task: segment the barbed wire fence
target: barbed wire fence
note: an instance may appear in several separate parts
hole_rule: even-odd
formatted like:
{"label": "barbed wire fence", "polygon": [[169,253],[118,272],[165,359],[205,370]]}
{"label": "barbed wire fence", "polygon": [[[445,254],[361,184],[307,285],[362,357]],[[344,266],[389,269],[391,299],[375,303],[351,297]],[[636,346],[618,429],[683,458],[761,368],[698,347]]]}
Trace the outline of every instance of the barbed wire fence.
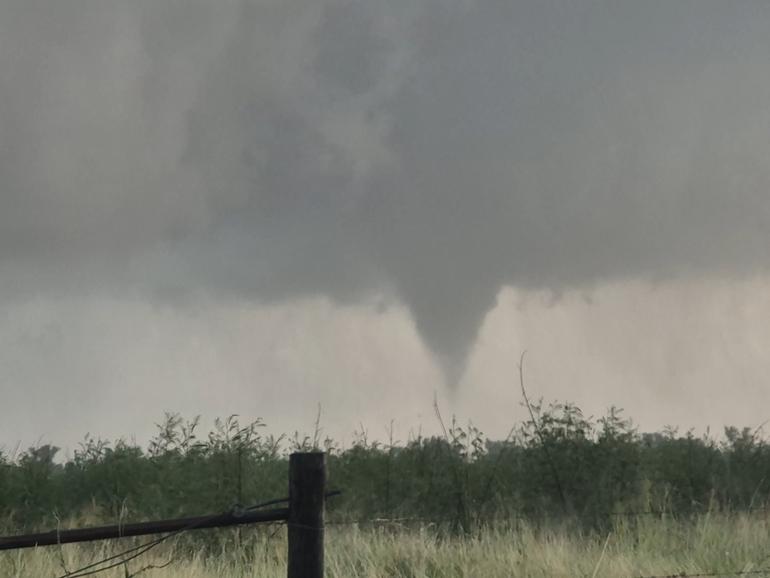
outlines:
{"label": "barbed wire fence", "polygon": [[[193,518],[175,519],[65,530],[60,529],[34,534],[0,537],[0,550],[14,550],[129,537],[163,534],[156,538],[87,564],[73,571],[67,569],[62,557],[63,574],[58,578],[84,578],[123,566],[127,577],[137,576],[129,573],[128,563],[145,555],[160,545],[193,530],[239,526],[247,524],[282,523],[288,528],[287,578],[322,578],[324,574],[324,513],[326,499],[339,495],[339,491],[327,492],[326,454],[321,452],[292,453],[289,460],[289,497],[269,500],[247,507],[237,506],[226,512]],[[173,560],[161,565],[147,565],[138,572],[169,566]],[[263,510],[269,506],[275,506],[287,503],[288,507]]]}

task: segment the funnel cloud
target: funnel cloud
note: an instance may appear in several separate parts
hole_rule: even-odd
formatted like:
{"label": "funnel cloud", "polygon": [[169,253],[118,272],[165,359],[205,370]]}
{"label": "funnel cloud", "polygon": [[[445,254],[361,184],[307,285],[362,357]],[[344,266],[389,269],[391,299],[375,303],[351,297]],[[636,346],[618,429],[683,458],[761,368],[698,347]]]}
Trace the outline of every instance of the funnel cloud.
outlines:
{"label": "funnel cloud", "polygon": [[451,384],[459,382],[484,319],[504,287],[560,292],[617,280],[739,278],[767,271],[770,260],[770,77],[766,72],[770,41],[770,3],[711,0],[637,1],[374,0],[226,1],[9,0],[0,9],[0,294],[6,305],[37,296],[92,295],[194,306],[198,299],[232,302],[283,303],[320,296],[342,305],[400,304],[408,310],[416,329]]}

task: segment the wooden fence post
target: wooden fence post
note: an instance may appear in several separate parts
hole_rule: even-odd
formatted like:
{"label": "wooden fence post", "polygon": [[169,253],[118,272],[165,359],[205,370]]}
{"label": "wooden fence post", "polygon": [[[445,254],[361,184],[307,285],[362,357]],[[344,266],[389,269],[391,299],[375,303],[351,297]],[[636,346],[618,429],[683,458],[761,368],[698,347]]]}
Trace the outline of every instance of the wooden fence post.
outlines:
{"label": "wooden fence post", "polygon": [[295,453],[290,456],[289,471],[289,493],[290,499],[288,525],[288,578],[323,578],[324,572],[324,509],[326,478],[326,455],[320,451],[310,453]]}

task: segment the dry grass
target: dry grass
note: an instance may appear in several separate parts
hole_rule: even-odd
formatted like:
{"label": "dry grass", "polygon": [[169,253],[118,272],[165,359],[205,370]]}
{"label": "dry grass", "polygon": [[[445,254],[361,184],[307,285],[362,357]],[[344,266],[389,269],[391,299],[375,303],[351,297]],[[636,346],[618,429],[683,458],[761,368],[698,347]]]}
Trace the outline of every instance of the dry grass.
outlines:
{"label": "dry grass", "polygon": [[[620,520],[606,533],[580,532],[564,527],[537,529],[524,524],[483,528],[468,537],[450,537],[426,528],[368,528],[330,526],[327,531],[327,576],[342,578],[369,578],[508,577],[512,576],[613,578],[690,573],[747,571],[770,567],[770,524],[764,515],[730,515],[713,513],[690,521],[651,519]],[[284,577],[286,570],[286,538],[283,530],[272,536],[264,529],[244,530],[246,545],[238,548],[229,542],[217,551],[184,553],[172,546],[164,546],[141,559],[130,563],[127,575],[124,567],[100,575],[110,578],[125,578],[133,575],[157,578],[209,578]],[[56,577],[65,574],[64,567],[72,570],[127,547],[126,543],[107,544],[38,549],[34,551],[0,552],[0,577]],[[173,558],[175,562],[165,568],[140,570],[148,564],[161,565]]]}

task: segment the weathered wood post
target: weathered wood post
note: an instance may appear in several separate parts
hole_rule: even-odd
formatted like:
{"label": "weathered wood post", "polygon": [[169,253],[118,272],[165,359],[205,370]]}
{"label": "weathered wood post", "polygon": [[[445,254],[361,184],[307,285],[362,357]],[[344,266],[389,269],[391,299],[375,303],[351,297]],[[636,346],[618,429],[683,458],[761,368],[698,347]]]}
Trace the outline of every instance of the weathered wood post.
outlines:
{"label": "weathered wood post", "polygon": [[326,481],[326,455],[320,451],[310,453],[295,453],[290,456],[289,471],[289,495],[290,499],[288,525],[288,578],[323,578],[324,572],[324,508]]}

